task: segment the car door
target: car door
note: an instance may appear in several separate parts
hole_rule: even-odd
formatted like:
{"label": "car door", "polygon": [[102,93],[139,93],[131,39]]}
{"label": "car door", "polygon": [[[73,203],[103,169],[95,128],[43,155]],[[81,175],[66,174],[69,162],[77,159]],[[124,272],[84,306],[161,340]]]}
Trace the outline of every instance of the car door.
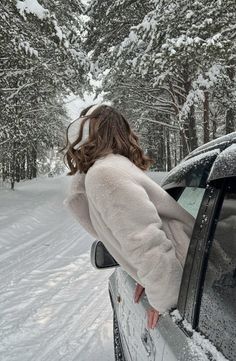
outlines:
{"label": "car door", "polygon": [[[200,360],[227,360],[232,361],[236,359],[236,176],[236,146],[233,153],[228,157],[230,151],[226,150],[219,155],[214,163],[198,214],[185,266],[178,304],[178,310],[172,311],[172,318],[180,330],[174,334],[167,334],[163,361],[178,360],[190,360],[191,351],[195,350]],[[177,349],[173,341],[179,331],[185,333],[187,342],[182,351]]]}
{"label": "car door", "polygon": [[[179,297],[177,309],[172,311],[165,319],[166,329],[173,330],[166,333],[165,342],[165,346],[163,356],[163,361],[177,360],[184,361],[189,361],[193,359],[205,361],[210,360],[225,360],[220,351],[216,349],[213,343],[209,342],[198,330],[197,326],[199,311],[199,307],[201,300],[201,291],[204,282],[203,275],[203,271],[206,264],[206,257],[210,239],[213,233],[217,217],[217,213],[220,207],[221,201],[221,189],[216,189],[211,186],[207,186],[205,190],[196,220],[194,229],[185,265]],[[173,329],[173,322],[178,328]]]}
{"label": "car door", "polygon": [[[141,361],[152,360],[158,361],[171,360],[180,360],[181,353],[183,356],[183,348],[186,352],[185,359],[198,360],[200,356],[192,353],[188,348],[186,335],[182,330],[174,321],[177,314],[162,316],[158,324],[158,328],[151,330],[147,329],[147,324],[146,311],[150,306],[145,295],[139,304],[134,304],[133,299],[135,286],[135,282],[126,272],[119,268],[114,272],[112,283],[116,285],[117,302],[115,306],[122,340],[124,345],[126,361],[133,360]],[[200,160],[187,162],[186,166],[183,164],[184,171],[178,168],[175,175],[172,171],[169,180],[165,180],[166,188],[171,195],[187,210],[196,218],[205,195],[209,196],[208,191],[206,194],[206,180],[212,164],[219,151],[213,151],[210,155],[206,154]]]}

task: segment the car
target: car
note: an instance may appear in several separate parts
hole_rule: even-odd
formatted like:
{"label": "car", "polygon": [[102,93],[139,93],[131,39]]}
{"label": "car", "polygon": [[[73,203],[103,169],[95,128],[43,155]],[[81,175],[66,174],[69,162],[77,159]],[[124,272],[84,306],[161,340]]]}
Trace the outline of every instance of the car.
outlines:
{"label": "car", "polygon": [[182,162],[169,172],[161,183],[162,187],[184,208],[195,217],[195,223],[184,267],[183,272],[177,307],[162,315],[154,329],[147,329],[147,309],[151,307],[145,294],[139,303],[134,303],[133,299],[136,282],[119,265],[106,249],[100,240],[93,243],[91,250],[91,261],[94,267],[101,269],[115,267],[114,271],[109,278],[108,287],[114,318],[114,339],[115,361],[190,361],[201,360],[236,361],[236,355],[236,131],[201,146],[190,153]]}

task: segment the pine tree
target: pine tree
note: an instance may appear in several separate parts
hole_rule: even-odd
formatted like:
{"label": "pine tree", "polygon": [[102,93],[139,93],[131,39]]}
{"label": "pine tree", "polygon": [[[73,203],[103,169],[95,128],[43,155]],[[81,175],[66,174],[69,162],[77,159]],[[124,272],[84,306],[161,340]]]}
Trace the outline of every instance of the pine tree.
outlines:
{"label": "pine tree", "polygon": [[[101,31],[99,26],[103,12],[98,9],[94,11],[97,18],[96,29],[100,29],[98,36],[97,43],[91,51],[94,62],[93,72],[95,76],[100,74],[104,77],[102,88],[108,98],[137,118],[142,119],[142,114],[151,121],[160,122],[155,131],[157,147],[160,141],[159,133],[162,129],[161,123],[167,124],[164,128],[167,140],[162,136],[163,149],[168,149],[167,154],[176,157],[183,157],[200,144],[226,132],[233,131],[235,127],[235,27],[236,12],[234,0],[204,0],[191,2],[184,0],[176,2],[170,1],[156,0],[149,3],[145,10],[142,20],[138,23],[131,22],[128,35],[122,40],[123,36],[128,29],[124,25],[124,31],[121,36],[115,37],[116,31],[112,33],[112,29],[117,29],[113,23],[114,17],[109,17],[111,4],[106,2],[107,11]],[[179,150],[172,149],[177,144],[181,145]],[[116,1],[112,3],[114,8],[120,3]],[[171,164],[167,155],[167,166]],[[170,145],[169,139],[176,139]],[[130,4],[127,0],[121,4]],[[131,16],[126,10],[127,18]],[[134,14],[132,19],[137,19]],[[119,23],[120,18],[115,20]]]}
{"label": "pine tree", "polygon": [[26,178],[31,178],[37,176],[37,159],[40,151],[58,144],[62,139],[62,134],[65,127],[64,123],[66,114],[63,108],[63,98],[71,92],[82,94],[82,85],[85,81],[88,68],[86,56],[82,49],[80,35],[82,30],[80,14],[84,9],[80,1],[60,2],[60,5],[55,1],[4,1],[1,5],[2,9],[0,21],[0,27],[2,35],[0,44],[1,52],[1,60],[3,65],[1,73],[1,132],[0,137],[1,157],[0,161],[2,178],[10,180],[13,188],[14,182]]}
{"label": "pine tree", "polygon": [[[176,122],[181,127],[184,149],[184,155],[198,145],[196,124],[197,120],[196,111],[203,107],[204,141],[208,140],[210,136],[209,122],[210,104],[214,102],[212,96],[216,87],[224,90],[232,95],[235,79],[234,75],[235,51],[235,5],[233,1],[197,1],[192,3],[182,0],[174,3],[170,1],[157,1],[155,10],[146,15],[141,23],[131,30],[129,37],[123,41],[118,51],[120,56],[116,63],[116,68],[125,65],[129,74],[134,67],[144,77],[153,74],[153,88],[162,89],[165,94],[166,102],[165,106],[171,106],[176,114]],[[128,57],[130,67],[126,66]],[[231,117],[233,112],[229,110]],[[231,120],[231,125],[235,122]],[[232,131],[234,126],[230,126]]]}

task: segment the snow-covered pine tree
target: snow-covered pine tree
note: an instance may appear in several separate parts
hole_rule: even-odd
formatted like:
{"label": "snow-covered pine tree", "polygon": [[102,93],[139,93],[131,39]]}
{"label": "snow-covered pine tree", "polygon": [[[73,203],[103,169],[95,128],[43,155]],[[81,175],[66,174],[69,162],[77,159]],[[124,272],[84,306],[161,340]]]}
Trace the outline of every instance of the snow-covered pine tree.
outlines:
{"label": "snow-covered pine tree", "polygon": [[[104,5],[107,10],[106,14],[97,6],[98,2],[94,2],[94,16],[96,23],[95,30],[99,29],[92,53],[95,65],[93,69],[95,75],[106,74],[102,87],[108,98],[125,109],[136,118],[142,119],[141,114],[145,113],[145,118],[154,121],[165,124],[164,129],[168,134],[164,143],[165,136],[159,138],[159,133],[164,131],[160,126],[156,125],[156,145],[161,138],[168,154],[172,154],[174,163],[198,145],[224,133],[235,129],[235,21],[236,17],[235,2],[231,0],[222,1],[218,0],[205,0],[190,2],[186,0],[181,0],[177,2],[170,1],[154,0],[147,5],[146,10],[140,23],[130,23],[129,35],[122,39],[129,26],[125,27],[125,20],[131,17],[126,8],[130,1],[114,1],[112,6],[108,1]],[[119,5],[119,14],[124,11],[124,27],[116,27],[122,17],[110,16],[110,7],[114,8]],[[149,143],[148,136],[149,132],[145,131],[147,148]],[[125,30],[120,37],[119,29]],[[141,119],[142,127],[148,128]],[[172,139],[169,151],[169,138]],[[134,8],[133,17],[136,20]],[[179,150],[174,149],[179,144]],[[170,160],[165,161],[170,164]]]}
{"label": "snow-covered pine tree", "polygon": [[150,84],[147,79],[146,90],[144,93],[145,82],[138,73],[137,75],[133,69],[131,74],[123,74],[122,67],[117,68],[113,67],[117,59],[117,54],[119,46],[129,34],[131,26],[137,25],[149,11],[153,8],[153,4],[148,1],[141,2],[120,0],[114,1],[102,1],[98,0],[91,3],[86,12],[89,17],[85,29],[85,47],[89,54],[91,65],[91,74],[98,80],[102,80],[102,87],[96,91],[105,91],[105,100],[111,101],[115,106],[126,114],[130,120],[134,128],[138,130],[142,135],[142,146],[150,153],[154,154],[157,161],[153,168],[157,169],[161,161],[160,153],[157,146],[158,140],[154,138],[159,136],[159,131],[153,132],[152,128],[158,128],[157,124],[147,122],[141,115],[146,112],[146,108],[147,90]]}
{"label": "snow-covered pine tree", "polygon": [[0,26],[2,35],[0,44],[1,50],[1,58],[3,66],[1,73],[1,132],[0,137],[1,159],[1,174],[4,179],[10,178],[13,188],[15,181],[36,176],[38,153],[62,141],[63,118],[65,120],[65,112],[63,108],[63,98],[72,91],[81,94],[88,67],[85,55],[81,48],[81,20],[80,15],[84,8],[80,1],[54,1],[38,0],[26,1],[11,0],[1,2]]}
{"label": "snow-covered pine tree", "polygon": [[235,1],[195,1],[191,3],[185,0],[181,0],[177,2],[155,0],[155,11],[149,12],[138,26],[132,28],[129,35],[120,46],[118,54],[120,55],[116,63],[116,68],[128,63],[127,73],[131,72],[133,67],[145,78],[148,74],[153,74],[153,88],[162,90],[166,100],[165,106],[169,105],[175,112],[175,123],[180,126],[183,140],[183,155],[195,148],[198,143],[196,127],[196,122],[198,128],[204,128],[204,135],[201,140],[206,141],[210,139],[210,108],[214,106],[213,94],[216,94],[216,88],[224,92],[224,100],[230,99],[230,107],[225,114],[230,115],[231,132],[235,127],[233,117],[234,112],[232,99],[235,80],[234,70],[235,58]]}
{"label": "snow-covered pine tree", "polygon": [[107,69],[107,64],[109,65],[111,59],[116,60],[113,57],[113,49],[123,41],[128,35],[130,31],[130,27],[139,24],[145,14],[152,9],[153,5],[147,0],[140,2],[133,0],[93,0],[85,13],[89,17],[85,27],[85,31],[86,37],[85,46],[88,51],[90,51],[90,58],[95,65],[98,61],[101,69]]}

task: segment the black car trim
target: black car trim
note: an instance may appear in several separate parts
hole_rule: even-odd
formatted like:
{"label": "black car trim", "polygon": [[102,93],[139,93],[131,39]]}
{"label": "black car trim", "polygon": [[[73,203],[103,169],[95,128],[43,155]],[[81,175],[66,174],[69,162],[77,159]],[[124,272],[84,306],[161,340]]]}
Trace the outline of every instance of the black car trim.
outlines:
{"label": "black car trim", "polygon": [[208,259],[209,255],[209,251],[212,240],[212,231],[213,233],[217,223],[217,217],[223,201],[223,197],[225,188],[225,181],[224,181],[221,189],[210,186],[209,189],[211,193],[211,198],[208,199],[208,208],[207,212],[199,213],[199,218],[204,221],[203,217],[204,213],[208,218],[205,225],[201,223],[204,236],[205,237],[201,238],[201,232],[199,232],[198,236],[196,252],[192,270],[193,273],[194,295],[192,302],[191,323],[193,328],[196,328],[198,322],[200,305],[203,285],[205,277],[205,272]]}
{"label": "black car trim", "polygon": [[[215,204],[215,195],[212,191],[212,187],[207,187],[203,197],[202,201],[194,227],[193,233],[191,239],[184,269],[183,274],[179,297],[179,310],[183,317],[186,318],[194,327],[194,307],[196,296],[196,287],[198,283],[198,275],[200,270],[199,245],[199,241],[204,241],[206,233],[206,230],[210,221],[210,216],[213,208]],[[203,222],[208,216],[208,222]]]}
{"label": "black car trim", "polygon": [[187,320],[191,324],[193,328],[195,327],[196,315],[196,308],[197,296],[199,289],[199,284],[201,272],[202,264],[202,259],[208,237],[209,232],[213,219],[214,210],[218,201],[220,193],[220,190],[210,187],[208,187],[202,202],[195,225],[195,232],[192,238],[192,242],[194,242],[195,248],[195,252],[192,259],[190,261],[192,262],[191,267],[191,271],[189,277],[188,289],[186,295],[186,300],[184,312],[184,316]]}
{"label": "black car trim", "polygon": [[201,302],[203,291],[206,274],[207,267],[211,248],[214,238],[216,228],[219,217],[222,207],[225,195],[228,190],[231,180],[225,179],[222,182],[221,190],[220,188],[219,190],[220,194],[219,195],[218,203],[216,205],[214,212],[213,219],[208,231],[208,236],[207,241],[205,247],[202,251],[203,255],[202,263],[201,272],[199,276],[199,280],[198,291],[196,295],[196,304],[195,309],[194,328],[197,329],[199,321]]}
{"label": "black car trim", "polygon": [[[183,275],[182,277],[179,295],[178,300],[178,309],[182,317],[184,317],[186,304],[187,300],[189,281],[190,283],[190,275],[192,270],[193,262],[196,251],[197,243],[194,237],[196,230],[197,218],[194,226],[193,231],[188,250],[185,265],[183,271]],[[186,187],[180,187],[175,184],[175,187],[170,189],[166,189],[167,192],[176,200],[178,200],[185,188]],[[202,205],[205,195],[205,192],[202,200],[199,210],[201,209]]]}

